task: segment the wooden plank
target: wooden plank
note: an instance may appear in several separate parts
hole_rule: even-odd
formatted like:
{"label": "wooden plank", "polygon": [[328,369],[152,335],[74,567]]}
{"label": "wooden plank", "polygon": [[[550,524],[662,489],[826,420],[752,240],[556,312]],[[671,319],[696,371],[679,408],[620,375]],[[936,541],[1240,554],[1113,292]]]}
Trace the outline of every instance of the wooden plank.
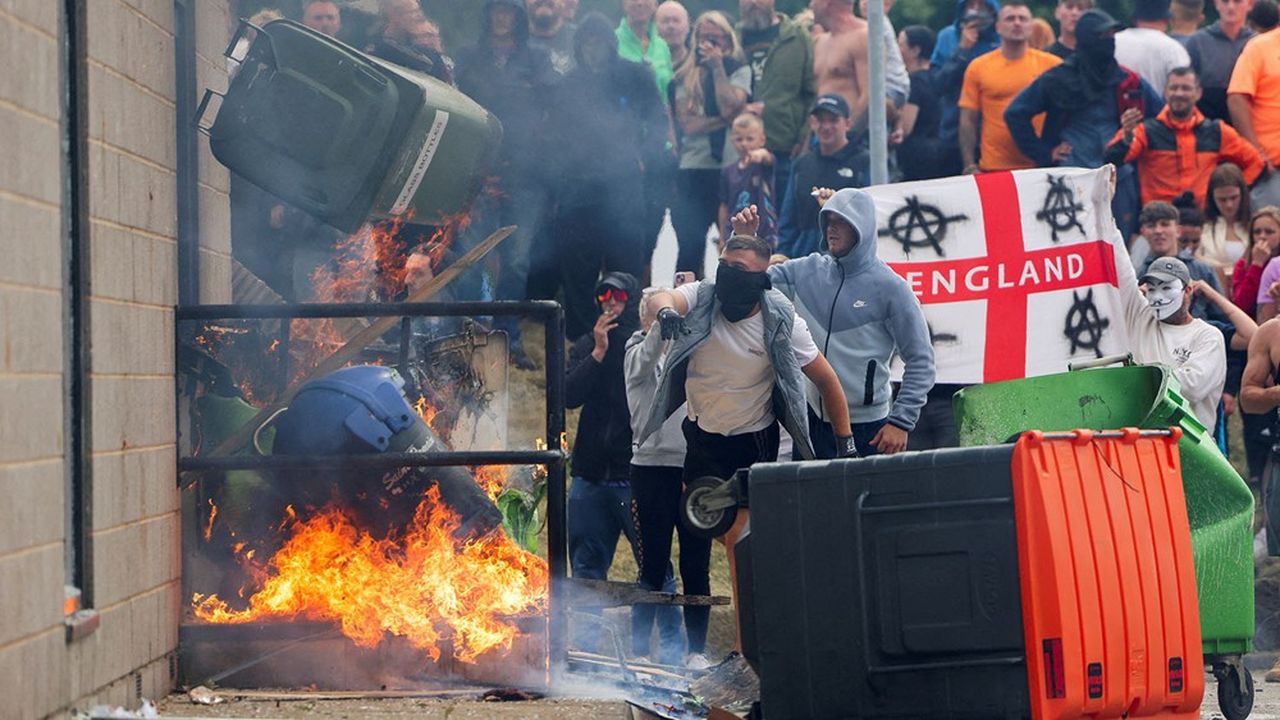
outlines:
{"label": "wooden plank", "polygon": [[730,604],[730,598],[725,596],[686,595],[642,590],[633,583],[575,578],[568,578],[568,584],[571,592],[570,604],[576,607],[612,607],[642,604],[681,606],[722,606]]}
{"label": "wooden plank", "polygon": [[[640,662],[628,660],[626,665],[632,671],[679,680],[686,681],[702,672],[679,667],[646,662]],[[618,670],[622,670],[617,658],[593,653],[572,650],[568,652],[568,661],[596,666],[613,668]]]}
{"label": "wooden plank", "polygon": [[293,690],[240,690],[225,688],[218,688],[213,692],[222,698],[249,701],[287,702],[300,701],[322,701],[386,699],[438,698],[442,699],[471,697],[478,698],[490,688],[477,688],[446,690],[397,690],[343,691]]}

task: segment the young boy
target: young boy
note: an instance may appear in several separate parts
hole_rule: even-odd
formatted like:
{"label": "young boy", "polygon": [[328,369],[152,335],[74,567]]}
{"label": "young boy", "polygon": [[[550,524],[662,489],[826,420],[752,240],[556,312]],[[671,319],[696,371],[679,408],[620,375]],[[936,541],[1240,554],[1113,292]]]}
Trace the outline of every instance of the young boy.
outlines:
{"label": "young boy", "polygon": [[761,220],[758,237],[767,242],[772,250],[777,246],[777,211],[774,201],[774,155],[765,148],[766,136],[762,119],[753,113],[743,113],[736,117],[731,127],[730,138],[739,156],[739,161],[724,168],[721,175],[720,192],[719,223],[721,242],[732,236],[731,216],[751,205],[757,206]]}

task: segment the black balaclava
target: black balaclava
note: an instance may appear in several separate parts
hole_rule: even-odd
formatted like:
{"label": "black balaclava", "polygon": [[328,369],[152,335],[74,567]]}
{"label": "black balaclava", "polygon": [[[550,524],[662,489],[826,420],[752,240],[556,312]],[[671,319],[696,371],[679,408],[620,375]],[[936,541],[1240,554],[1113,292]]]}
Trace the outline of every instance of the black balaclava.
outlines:
{"label": "black balaclava", "polygon": [[[608,44],[611,49],[609,56],[611,65],[617,58],[618,39],[613,25],[604,15],[598,12],[591,12],[583,18],[579,24],[573,39],[575,59],[578,67],[586,69],[590,64],[584,56],[584,46],[589,39],[597,39]],[[608,68],[597,68],[602,71]]]}
{"label": "black balaclava", "polygon": [[490,26],[491,22],[490,13],[493,7],[500,5],[508,6],[516,12],[514,31],[516,47],[525,47],[528,43],[528,15],[525,0],[487,0],[483,9],[482,22],[482,46],[486,44],[491,30]]}
{"label": "black balaclava", "polygon": [[716,270],[715,295],[721,304],[721,313],[731,322],[735,323],[749,316],[759,302],[764,291],[772,287],[766,271],[752,272],[743,270],[721,263]]}
{"label": "black balaclava", "polygon": [[1113,92],[1119,67],[1115,57],[1115,41],[1112,33],[1119,25],[1108,13],[1099,9],[1091,9],[1082,15],[1077,24],[1076,31],[1077,44],[1076,51],[1058,67],[1046,72],[1050,102],[1065,109],[1076,109],[1103,100],[1108,92]]}
{"label": "black balaclava", "polygon": [[1099,95],[1110,88],[1118,64],[1115,58],[1116,45],[1114,36],[1110,31],[1114,29],[1115,21],[1102,10],[1092,10],[1083,15],[1077,25],[1077,32],[1076,64],[1086,83],[1093,92]]}

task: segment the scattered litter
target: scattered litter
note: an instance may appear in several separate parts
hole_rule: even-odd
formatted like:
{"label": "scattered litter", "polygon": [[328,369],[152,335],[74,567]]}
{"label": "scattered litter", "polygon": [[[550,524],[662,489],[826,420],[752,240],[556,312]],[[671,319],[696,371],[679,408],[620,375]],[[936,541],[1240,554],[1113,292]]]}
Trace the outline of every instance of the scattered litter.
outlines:
{"label": "scattered litter", "polygon": [[516,688],[496,688],[484,692],[481,696],[482,700],[488,702],[523,701],[539,700],[545,697],[543,694],[523,690]]}
{"label": "scattered litter", "polygon": [[188,697],[192,703],[204,705],[213,705],[226,702],[226,699],[217,695],[210,689],[204,686],[198,686],[188,691]]}
{"label": "scattered litter", "polygon": [[78,717],[90,720],[108,720],[142,718],[161,718],[152,701],[143,698],[140,709],[133,711],[120,706],[98,705],[91,708],[86,715],[79,715]]}

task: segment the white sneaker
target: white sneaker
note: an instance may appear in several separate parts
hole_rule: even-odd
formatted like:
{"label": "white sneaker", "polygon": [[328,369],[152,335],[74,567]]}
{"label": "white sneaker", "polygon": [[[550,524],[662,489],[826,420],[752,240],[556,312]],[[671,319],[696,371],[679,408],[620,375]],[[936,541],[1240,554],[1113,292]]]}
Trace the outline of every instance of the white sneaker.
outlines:
{"label": "white sneaker", "polygon": [[709,668],[713,665],[703,653],[690,653],[686,659],[686,667],[695,670],[704,670]]}

